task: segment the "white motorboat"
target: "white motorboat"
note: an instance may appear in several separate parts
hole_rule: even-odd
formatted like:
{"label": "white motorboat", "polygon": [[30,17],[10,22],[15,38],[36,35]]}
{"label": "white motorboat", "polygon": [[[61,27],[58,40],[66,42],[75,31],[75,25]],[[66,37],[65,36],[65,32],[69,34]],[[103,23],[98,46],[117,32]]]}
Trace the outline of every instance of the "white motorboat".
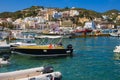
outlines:
{"label": "white motorboat", "polygon": [[23,36],[22,31],[12,31],[11,33],[14,39],[19,40],[34,40],[34,37],[33,36],[29,34],[30,35],[24,35]]}
{"label": "white motorboat", "polygon": [[7,44],[6,40],[2,40],[4,41],[0,41],[0,53],[3,52],[8,52],[10,50],[10,46],[11,45]]}
{"label": "white motorboat", "polygon": [[116,37],[120,37],[120,33],[110,33],[110,36]]}
{"label": "white motorboat", "polygon": [[26,42],[14,42],[16,43],[12,43],[8,44],[12,47],[19,46],[25,46],[23,45],[29,46],[38,45],[36,43]]}
{"label": "white motorboat", "polygon": [[0,60],[0,66],[6,65],[10,64],[9,57],[9,55],[3,55],[2,59],[1,57]]}
{"label": "white motorboat", "polygon": [[120,53],[120,46],[116,46],[114,50],[113,51],[113,52],[118,53]]}
{"label": "white motorboat", "polygon": [[27,45],[26,46],[30,45],[28,46],[33,45],[38,45],[35,43],[33,43],[29,41],[21,42],[15,42],[7,44],[6,40],[2,40],[4,41],[0,41],[0,53],[6,52],[10,52],[10,48],[12,47],[19,46]]}
{"label": "white motorboat", "polygon": [[116,30],[112,30],[112,32],[108,34],[110,34],[110,36],[115,37],[120,37],[120,30],[118,29]]}
{"label": "white motorboat", "polygon": [[0,66],[6,65],[11,63],[7,60],[3,60],[3,58],[0,58]]}
{"label": "white motorboat", "polygon": [[[57,80],[61,80],[59,78],[61,78],[61,73],[59,72],[53,72],[53,67],[52,66],[49,66],[45,67],[40,67],[28,69],[15,71],[11,72],[0,73],[0,80],[51,80],[51,76],[55,78],[58,78]],[[50,79],[47,79],[48,76]]]}

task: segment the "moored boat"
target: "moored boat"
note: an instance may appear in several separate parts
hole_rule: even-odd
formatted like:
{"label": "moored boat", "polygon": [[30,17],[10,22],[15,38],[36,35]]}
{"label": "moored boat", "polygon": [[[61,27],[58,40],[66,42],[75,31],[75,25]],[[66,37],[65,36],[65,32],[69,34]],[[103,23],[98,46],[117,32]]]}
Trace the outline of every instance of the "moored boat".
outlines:
{"label": "moored boat", "polygon": [[9,55],[3,55],[2,59],[1,57],[0,60],[0,67],[4,65],[6,65],[10,64],[9,57],[10,59]]}
{"label": "moored boat", "polygon": [[7,44],[6,40],[2,40],[4,41],[0,41],[0,53],[5,52],[9,52],[10,50],[10,46],[11,45]]}
{"label": "moored boat", "polygon": [[43,78],[45,78],[49,77],[50,80],[51,77],[49,76],[55,77],[53,78],[58,78],[58,80],[60,80],[62,75],[61,74],[60,72],[52,72],[54,71],[52,66],[49,66],[45,67],[40,67],[28,69],[20,70],[15,71],[11,72],[0,73],[0,80],[48,80]]}
{"label": "moored boat", "polygon": [[118,53],[120,53],[120,46],[116,46],[114,50],[113,51],[113,52]]}
{"label": "moored boat", "polygon": [[27,42],[19,42],[9,43],[10,47],[20,46],[27,45],[38,45],[35,43],[33,43],[29,41],[25,41]]}
{"label": "moored boat", "polygon": [[71,44],[67,45],[66,49],[62,44],[62,41],[63,37],[59,36],[53,36],[55,37],[51,36],[53,37],[49,36],[42,36],[40,37],[40,41],[39,45],[22,45],[14,47],[11,47],[11,52],[14,53],[20,54],[23,55],[34,56],[45,57],[54,56],[52,57],[59,56],[66,56],[74,54],[73,53],[73,49]]}
{"label": "moored boat", "polygon": [[30,45],[25,46],[27,45],[23,46],[12,47],[11,50],[12,53],[15,53],[23,55],[36,56],[40,56],[38,57],[42,56],[40,57],[54,56],[63,56],[72,55],[73,53],[73,49],[71,44],[68,45],[67,48],[65,48],[61,45],[50,44],[48,45],[36,45],[30,46],[32,45],[28,46]]}
{"label": "moored boat", "polygon": [[18,80],[62,80],[62,77],[60,76],[62,76],[60,72],[54,72],[50,73],[44,74],[41,75],[29,77],[20,79],[15,79]]}
{"label": "moored boat", "polygon": [[120,37],[120,33],[110,33],[110,36],[115,37]]}
{"label": "moored boat", "polygon": [[0,58],[0,67],[4,65],[7,65],[11,63],[7,60],[2,59],[4,58]]}
{"label": "moored boat", "polygon": [[72,32],[74,33],[89,33],[93,31],[92,29],[77,29]]}
{"label": "moored boat", "polygon": [[120,30],[118,29],[113,29],[109,34],[111,35],[109,36],[116,37],[120,37]]}

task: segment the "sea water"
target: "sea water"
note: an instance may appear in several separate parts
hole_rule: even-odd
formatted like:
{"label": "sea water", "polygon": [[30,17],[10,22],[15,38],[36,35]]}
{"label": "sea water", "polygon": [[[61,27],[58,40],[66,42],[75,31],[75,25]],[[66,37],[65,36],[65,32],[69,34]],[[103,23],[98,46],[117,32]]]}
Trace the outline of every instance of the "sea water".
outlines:
{"label": "sea water", "polygon": [[113,51],[116,45],[120,45],[120,38],[118,37],[91,37],[87,38],[81,38],[67,39],[63,39],[62,42],[64,45],[65,46],[68,44],[72,44],[74,49],[74,56],[72,57],[68,57],[50,58],[36,58],[24,56],[16,55],[15,54],[11,55],[11,64],[7,66],[2,67],[0,68],[0,72],[6,72],[18,70],[32,68],[36,67],[52,65],[53,66],[55,71],[60,71],[62,74],[62,80],[120,80],[120,62],[118,58],[116,61],[115,57],[115,53],[113,53]]}

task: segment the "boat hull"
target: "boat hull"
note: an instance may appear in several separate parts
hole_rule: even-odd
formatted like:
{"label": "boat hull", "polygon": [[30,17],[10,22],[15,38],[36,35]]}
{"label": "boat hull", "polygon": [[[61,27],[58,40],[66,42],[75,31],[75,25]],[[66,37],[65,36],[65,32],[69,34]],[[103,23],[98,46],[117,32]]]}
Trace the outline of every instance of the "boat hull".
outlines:
{"label": "boat hull", "polygon": [[40,56],[38,57],[42,56],[40,57],[54,56],[65,56],[72,55],[73,51],[73,49],[23,49],[19,48],[15,48],[10,51],[13,53],[15,53],[23,55],[36,56]]}

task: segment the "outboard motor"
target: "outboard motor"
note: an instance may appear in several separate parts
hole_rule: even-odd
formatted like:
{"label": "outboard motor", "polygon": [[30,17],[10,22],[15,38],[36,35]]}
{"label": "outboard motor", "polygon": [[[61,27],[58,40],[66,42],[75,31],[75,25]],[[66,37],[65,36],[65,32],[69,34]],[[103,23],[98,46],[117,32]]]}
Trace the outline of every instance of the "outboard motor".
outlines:
{"label": "outboard motor", "polygon": [[43,73],[50,73],[54,71],[52,66],[48,66],[44,67]]}
{"label": "outboard motor", "polygon": [[54,80],[62,80],[62,74],[60,72],[56,72],[58,73],[55,73],[54,78]]}
{"label": "outboard motor", "polygon": [[3,60],[5,61],[9,59],[10,57],[10,56],[6,54],[4,55],[3,56]]}
{"label": "outboard motor", "polygon": [[51,80],[62,80],[62,75],[58,73],[58,76],[57,74],[51,75],[52,74],[45,76],[47,77]]}
{"label": "outboard motor", "polygon": [[68,44],[70,45],[67,45],[67,49],[72,49],[72,44]]}

